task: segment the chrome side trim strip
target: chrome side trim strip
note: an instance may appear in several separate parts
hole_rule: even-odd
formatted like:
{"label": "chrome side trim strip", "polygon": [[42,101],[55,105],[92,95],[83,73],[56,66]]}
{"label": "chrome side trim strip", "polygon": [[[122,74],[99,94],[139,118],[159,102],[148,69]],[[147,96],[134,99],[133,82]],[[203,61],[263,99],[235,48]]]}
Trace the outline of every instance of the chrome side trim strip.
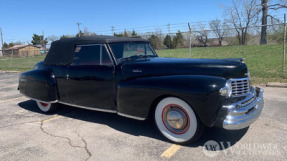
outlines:
{"label": "chrome side trim strip", "polygon": [[43,101],[36,99],[26,96],[24,97],[26,97],[33,100],[38,101],[45,103],[58,103],[66,105],[75,107],[89,110],[104,112],[112,113],[116,113],[121,116],[133,119],[140,120],[145,120],[146,118],[139,117],[126,114],[121,113],[114,110],[105,109],[95,108],[89,107],[78,105],[68,103],[60,101],[57,100],[48,102],[44,101]]}
{"label": "chrome side trim strip", "polygon": [[46,102],[46,101],[39,100],[34,98],[32,98],[28,96],[24,95],[26,97],[33,100],[45,103],[57,103],[58,101],[58,100]]}
{"label": "chrome side trim strip", "polygon": [[106,109],[95,108],[89,107],[78,105],[68,103],[60,101],[58,102],[65,105],[66,105],[75,107],[85,109],[91,110],[104,112],[113,113],[117,113],[117,111]]}
{"label": "chrome side trim strip", "polygon": [[125,114],[118,112],[117,114],[121,116],[134,119],[139,120],[145,120],[146,118],[139,117],[126,114]]}

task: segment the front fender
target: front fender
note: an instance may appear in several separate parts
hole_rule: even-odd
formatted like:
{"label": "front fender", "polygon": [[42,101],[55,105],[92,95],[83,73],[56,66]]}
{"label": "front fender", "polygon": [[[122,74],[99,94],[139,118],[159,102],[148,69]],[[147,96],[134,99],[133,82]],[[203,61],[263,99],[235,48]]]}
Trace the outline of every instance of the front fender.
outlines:
{"label": "front fender", "polygon": [[20,74],[19,81],[19,87],[20,93],[21,93],[30,98],[48,102],[54,101],[58,101],[57,86],[56,80],[52,72],[47,70],[30,70],[32,71],[25,72]]}
{"label": "front fender", "polygon": [[219,110],[221,103],[224,98],[219,95],[219,90],[224,86],[226,82],[225,78],[213,76],[191,75],[174,75],[170,76],[162,76],[156,77],[140,78],[129,80],[122,81],[118,84],[117,101],[118,112],[125,114],[134,116],[142,118],[147,118],[150,111],[155,100],[162,97],[169,96],[173,96],[181,98],[189,104],[197,114],[203,123],[207,126],[213,126],[216,116],[218,110]]}

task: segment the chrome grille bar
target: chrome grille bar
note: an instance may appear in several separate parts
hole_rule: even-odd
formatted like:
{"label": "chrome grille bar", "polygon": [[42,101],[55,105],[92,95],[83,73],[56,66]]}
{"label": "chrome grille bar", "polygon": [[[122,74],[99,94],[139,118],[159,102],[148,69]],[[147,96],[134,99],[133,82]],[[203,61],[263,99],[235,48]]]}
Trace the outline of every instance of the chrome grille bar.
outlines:
{"label": "chrome grille bar", "polygon": [[250,90],[249,78],[247,76],[247,78],[231,79],[230,82],[231,80],[232,92],[232,96],[237,96],[237,97],[239,96],[246,95]]}

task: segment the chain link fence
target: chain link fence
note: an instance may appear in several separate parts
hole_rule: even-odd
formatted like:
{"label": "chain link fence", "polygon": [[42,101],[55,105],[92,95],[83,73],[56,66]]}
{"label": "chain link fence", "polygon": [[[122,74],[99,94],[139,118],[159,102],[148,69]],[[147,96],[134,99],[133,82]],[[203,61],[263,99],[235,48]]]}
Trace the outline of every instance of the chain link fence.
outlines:
{"label": "chain link fence", "polygon": [[246,63],[256,77],[266,78],[285,77],[285,70],[286,66],[285,62],[286,24],[282,23],[267,25],[267,32],[265,40],[266,44],[261,44],[262,39],[261,34],[262,25],[254,26],[250,26],[246,28],[219,28],[213,29],[207,28],[203,25],[191,26],[189,31],[180,31],[167,33],[155,32],[141,35],[141,37],[150,40],[151,44],[156,48],[159,55],[165,57],[190,58],[216,58],[216,59],[240,57],[246,58]]}
{"label": "chain link fence", "polygon": [[[285,75],[285,54],[284,56],[286,39],[286,23],[274,23],[266,26],[267,30],[267,34],[265,40],[267,44],[261,44],[261,25],[239,28],[227,26],[223,24],[213,26],[210,22],[207,24],[194,24],[190,23],[174,24],[169,24],[164,26],[156,27],[151,31],[148,29],[139,29],[135,28],[130,31],[125,30],[121,33],[115,33],[114,27],[112,32],[114,35],[124,37],[141,37],[145,39],[148,39],[160,57],[193,58],[213,58],[217,59],[228,58],[236,58],[241,57],[246,58],[245,62],[246,62],[253,76],[261,79],[278,78],[282,79]],[[47,50],[43,50],[41,48],[29,45],[18,49],[14,47],[14,49],[6,49],[2,51],[3,56],[0,59],[0,70],[5,70],[26,71],[33,68],[35,63],[44,59],[47,52],[51,44],[46,45]],[[108,33],[101,35],[109,35]],[[132,31],[138,31],[135,33]]]}
{"label": "chain link fence", "polygon": [[4,49],[2,52],[2,57],[0,57],[0,70],[7,71],[26,71],[32,69],[36,63],[44,59],[47,52],[47,51],[40,50],[40,48],[34,49],[31,48],[35,48],[28,45],[26,47],[23,45],[22,44],[20,49],[16,46],[21,46],[19,45],[13,46],[15,47]]}

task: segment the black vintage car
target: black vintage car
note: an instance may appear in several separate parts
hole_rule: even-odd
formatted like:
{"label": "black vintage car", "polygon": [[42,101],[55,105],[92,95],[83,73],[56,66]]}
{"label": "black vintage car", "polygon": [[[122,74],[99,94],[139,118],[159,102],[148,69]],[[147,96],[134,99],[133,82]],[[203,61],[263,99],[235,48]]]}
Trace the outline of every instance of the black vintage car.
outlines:
{"label": "black vintage car", "polygon": [[263,90],[256,87],[250,86],[249,73],[246,65],[242,59],[195,59],[159,58],[147,40],[136,38],[123,38],[108,36],[89,37],[65,39],[53,42],[45,60],[36,64],[35,69],[21,74],[19,80],[19,89],[22,94],[36,101],[39,108],[44,112],[50,112],[56,109],[58,103],[86,109],[114,113],[122,116],[140,120],[144,120],[149,117],[153,117],[160,132],[168,139],[174,142],[183,144],[193,142],[200,136],[203,128],[215,126],[230,130],[242,129],[253,123],[259,116],[263,107]]}

